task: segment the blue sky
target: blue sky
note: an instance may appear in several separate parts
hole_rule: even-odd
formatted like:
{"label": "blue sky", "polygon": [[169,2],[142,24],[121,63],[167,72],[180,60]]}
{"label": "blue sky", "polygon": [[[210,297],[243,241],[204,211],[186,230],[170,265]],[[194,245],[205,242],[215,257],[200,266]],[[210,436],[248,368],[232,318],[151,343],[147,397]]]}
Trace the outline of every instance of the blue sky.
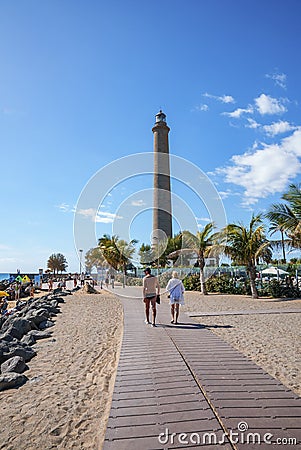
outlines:
{"label": "blue sky", "polygon": [[[152,151],[152,128],[156,114],[161,107],[166,114],[170,132],[170,152],[198,166],[215,184],[222,197],[228,220],[249,222],[252,211],[265,211],[270,204],[277,201],[291,182],[300,182],[301,128],[300,50],[301,46],[300,20],[301,6],[299,0],[255,0],[251,2],[235,0],[170,0],[150,2],[143,0],[112,1],[34,0],[0,0],[0,50],[1,60],[0,83],[1,213],[0,230],[0,272],[14,271],[19,267],[24,273],[44,268],[51,253],[61,252],[67,257],[70,272],[79,269],[73,234],[74,208],[85,185],[96,172],[111,162],[132,154]],[[151,176],[136,177],[112,189],[100,206],[96,222],[96,235],[112,234],[112,224],[123,199],[135,192],[151,187]],[[151,214],[146,212],[135,220],[132,232],[141,242],[147,240],[151,226]],[[175,181],[173,186],[177,194],[196,207],[188,188]],[[200,205],[195,212],[200,227],[209,218]]]}

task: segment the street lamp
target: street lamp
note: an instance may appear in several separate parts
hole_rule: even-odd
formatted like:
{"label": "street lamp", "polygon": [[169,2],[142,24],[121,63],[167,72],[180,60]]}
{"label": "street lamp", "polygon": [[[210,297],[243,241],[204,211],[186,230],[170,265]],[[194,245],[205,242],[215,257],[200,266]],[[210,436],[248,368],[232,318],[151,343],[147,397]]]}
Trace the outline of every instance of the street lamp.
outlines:
{"label": "street lamp", "polygon": [[81,275],[82,269],[82,256],[83,250],[81,249],[79,249],[80,255],[80,261],[79,272]]}

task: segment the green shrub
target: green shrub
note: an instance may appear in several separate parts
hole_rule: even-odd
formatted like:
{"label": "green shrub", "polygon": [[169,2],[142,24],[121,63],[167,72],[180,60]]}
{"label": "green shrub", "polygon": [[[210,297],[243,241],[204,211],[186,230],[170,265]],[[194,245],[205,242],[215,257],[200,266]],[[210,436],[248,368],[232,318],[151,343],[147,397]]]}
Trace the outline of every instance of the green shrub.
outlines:
{"label": "green shrub", "polygon": [[238,294],[242,295],[251,293],[250,287],[249,280],[247,279],[243,281],[238,281],[226,274],[222,274],[221,276],[213,276],[209,278],[206,282],[208,292],[212,292],[228,294]]}
{"label": "green shrub", "polygon": [[[249,294],[251,293],[249,281],[239,282],[225,273],[220,276],[213,276],[209,278],[206,282],[206,287],[208,292],[216,293],[233,294]],[[201,289],[199,275],[193,275],[185,278],[183,282],[184,286],[186,290],[191,290],[200,291]]]}
{"label": "green shrub", "polygon": [[183,283],[185,290],[190,291],[200,291],[201,289],[199,275],[195,274],[197,275],[191,275],[184,278]]}
{"label": "green shrub", "polygon": [[272,280],[268,285],[268,291],[271,296],[275,298],[296,298],[300,297],[300,291],[294,286],[285,285],[276,280]]}

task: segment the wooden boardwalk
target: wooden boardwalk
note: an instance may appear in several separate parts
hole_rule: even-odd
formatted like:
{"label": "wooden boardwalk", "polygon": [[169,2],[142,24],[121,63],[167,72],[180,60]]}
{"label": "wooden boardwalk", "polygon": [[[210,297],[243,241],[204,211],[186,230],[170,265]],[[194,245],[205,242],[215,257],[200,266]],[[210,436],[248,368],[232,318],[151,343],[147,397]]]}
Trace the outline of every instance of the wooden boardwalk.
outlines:
{"label": "wooden boardwalk", "polygon": [[[124,305],[124,334],[111,408],[103,450],[128,450],[179,449],[262,449],[301,448],[301,399],[291,391],[210,331],[182,313],[181,324],[176,326],[170,324],[169,307],[167,302],[163,302],[159,307],[157,327],[153,328],[145,324],[142,299],[121,297]],[[118,289],[116,293],[125,292]]]}

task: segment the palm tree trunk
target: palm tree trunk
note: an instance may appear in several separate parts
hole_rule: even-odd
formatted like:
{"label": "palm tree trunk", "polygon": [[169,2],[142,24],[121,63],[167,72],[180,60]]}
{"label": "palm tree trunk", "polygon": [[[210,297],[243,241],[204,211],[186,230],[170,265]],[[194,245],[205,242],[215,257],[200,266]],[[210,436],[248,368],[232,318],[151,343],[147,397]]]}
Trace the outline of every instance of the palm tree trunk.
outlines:
{"label": "palm tree trunk", "polygon": [[208,295],[207,289],[206,288],[204,270],[205,264],[205,260],[202,254],[200,254],[198,259],[200,270],[200,277],[201,293],[204,295]]}
{"label": "palm tree trunk", "polygon": [[207,288],[206,290],[205,278],[203,268],[200,267],[200,277],[201,293],[204,295],[208,295]]}
{"label": "palm tree trunk", "polygon": [[250,286],[251,290],[252,298],[257,299],[259,298],[258,293],[255,281],[256,279],[256,270],[254,266],[250,267],[249,266],[249,270]]}
{"label": "palm tree trunk", "polygon": [[125,287],[126,283],[127,270],[126,269],[126,264],[124,264],[123,267],[123,287]]}

